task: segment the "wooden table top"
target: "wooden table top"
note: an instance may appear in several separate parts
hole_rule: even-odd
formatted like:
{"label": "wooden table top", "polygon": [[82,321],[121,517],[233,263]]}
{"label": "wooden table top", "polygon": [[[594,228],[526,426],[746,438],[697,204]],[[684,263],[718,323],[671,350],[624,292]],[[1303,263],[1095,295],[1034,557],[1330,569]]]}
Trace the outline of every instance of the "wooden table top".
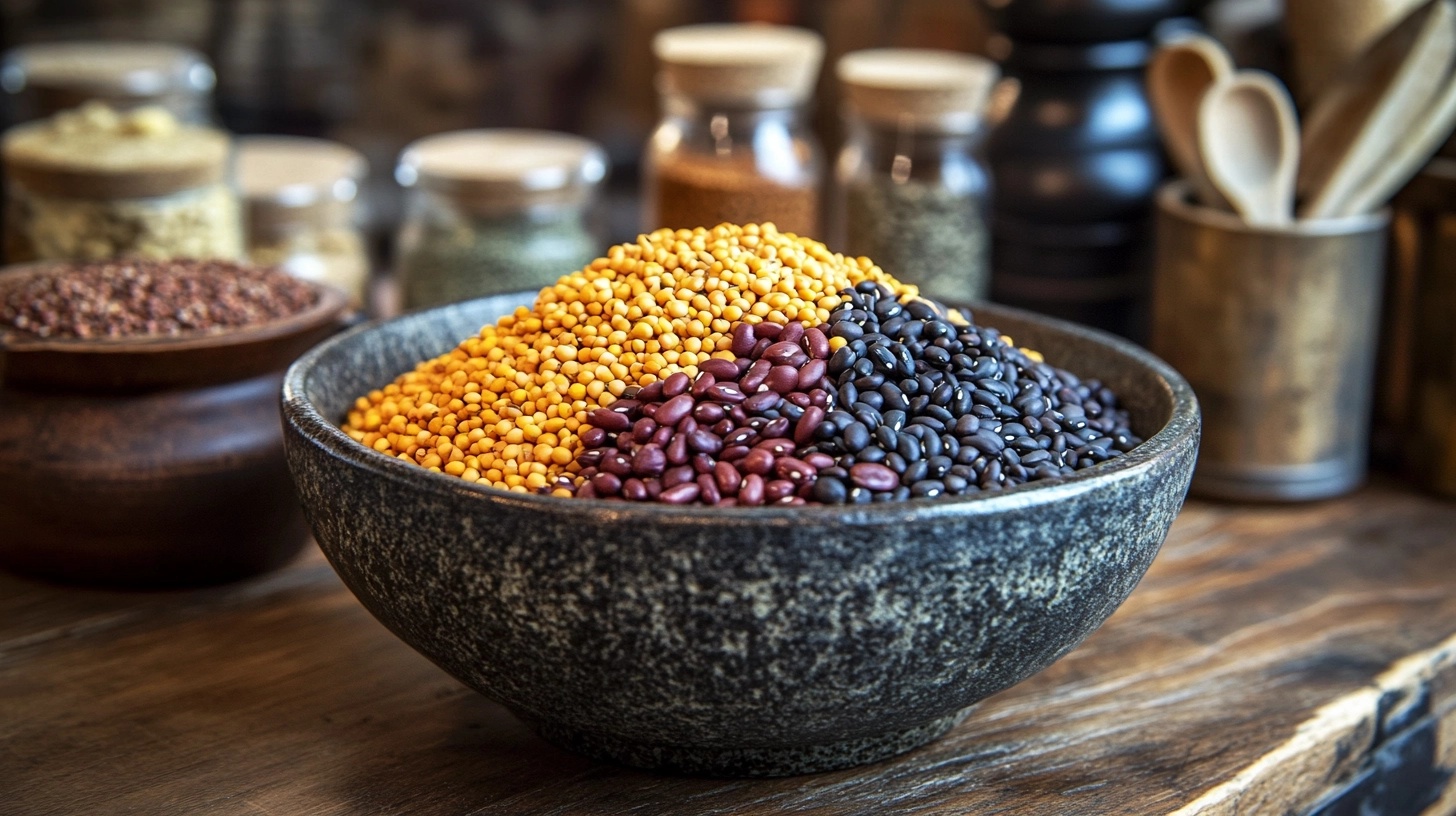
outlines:
{"label": "wooden table top", "polygon": [[[1346,499],[1296,508],[1189,503],[1145,580],[1115,616],[1083,645],[1044,672],[986,702],[945,738],[895,760],[847,771],[774,780],[719,780],[655,775],[579,758],[538,740],[499,706],[460,685],[388,633],[348,593],[316,550],[279,574],[227,587],[174,593],[116,593],[60,588],[0,575],[0,811],[9,814],[205,813],[214,814],[725,814],[814,813],[1179,814],[1346,813],[1356,786],[1385,803],[1370,812],[1440,814],[1456,812],[1456,784],[1443,784],[1456,764],[1456,505],[1379,485]],[[1415,758],[1390,782],[1394,747]]]}

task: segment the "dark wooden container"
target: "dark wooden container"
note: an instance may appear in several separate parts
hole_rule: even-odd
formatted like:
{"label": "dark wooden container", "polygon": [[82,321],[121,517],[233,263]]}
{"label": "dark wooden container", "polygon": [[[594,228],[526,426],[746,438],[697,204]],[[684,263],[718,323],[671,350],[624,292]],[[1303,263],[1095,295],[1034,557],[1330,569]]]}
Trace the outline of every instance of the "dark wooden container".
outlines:
{"label": "dark wooden container", "polygon": [[210,584],[241,578],[282,565],[307,542],[307,531],[285,466],[277,402],[284,369],[299,354],[337,330],[346,304],[343,294],[321,287],[319,303],[306,313],[254,329],[183,340],[87,341],[40,341],[0,337],[0,567],[56,581],[110,586],[155,587]]}

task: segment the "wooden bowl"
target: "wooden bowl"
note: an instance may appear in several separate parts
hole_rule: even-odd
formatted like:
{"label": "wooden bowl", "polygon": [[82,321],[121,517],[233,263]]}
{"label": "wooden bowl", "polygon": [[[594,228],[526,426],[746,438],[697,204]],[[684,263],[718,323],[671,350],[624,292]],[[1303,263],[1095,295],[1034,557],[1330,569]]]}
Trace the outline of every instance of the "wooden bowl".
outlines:
{"label": "wooden bowl", "polygon": [[[318,304],[302,314],[254,328],[189,338],[102,341],[0,337],[0,516],[0,568],[62,582],[137,587],[200,585],[236,579],[277,567],[297,553],[308,537],[284,462],[277,400],[284,370],[293,359],[340,328],[347,298],[333,289],[320,286]],[[11,268],[0,275],[24,274],[25,268]]]}

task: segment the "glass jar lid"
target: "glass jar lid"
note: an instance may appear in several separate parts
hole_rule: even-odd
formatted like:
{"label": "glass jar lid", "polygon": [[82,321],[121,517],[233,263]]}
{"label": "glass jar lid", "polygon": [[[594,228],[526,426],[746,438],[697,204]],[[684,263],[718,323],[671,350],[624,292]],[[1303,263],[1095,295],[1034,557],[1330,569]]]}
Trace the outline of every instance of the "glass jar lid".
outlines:
{"label": "glass jar lid", "polygon": [[932,129],[951,132],[971,132],[980,126],[997,84],[999,69],[989,60],[964,53],[923,49],[870,49],[847,54],[838,61],[836,71],[849,109],[865,119],[884,125]]}
{"label": "glass jar lid", "polygon": [[249,211],[249,224],[256,228],[296,223],[328,225],[347,221],[360,184],[367,174],[367,161],[361,153],[340,143],[322,139],[286,136],[246,136],[238,139],[235,161],[235,177]]}
{"label": "glass jar lid", "polygon": [[824,40],[820,35],[807,29],[763,24],[703,24],[666,29],[655,36],[652,47],[660,65],[658,80],[659,90],[666,94],[680,94],[703,102],[760,107],[790,107],[805,104],[813,92],[823,58]]}
{"label": "glass jar lid", "polygon": [[167,43],[94,41],[29,44],[6,52],[0,71],[0,84],[7,93],[17,94],[31,88],[57,96],[55,107],[72,107],[90,99],[103,99],[125,106],[176,93],[209,94],[217,81],[212,68],[201,54],[189,48]]}
{"label": "glass jar lid", "polygon": [[149,106],[122,113],[96,101],[42,120],[15,127],[3,134],[3,153],[6,175],[32,193],[64,197],[110,199],[161,196],[220,182],[227,177],[231,141],[227,133],[213,128],[183,124],[165,109]]}
{"label": "glass jar lid", "polygon": [[402,187],[419,187],[451,197],[461,206],[475,211],[494,212],[545,204],[585,204],[607,173],[608,165],[605,151],[592,140],[558,132],[522,129],[487,129],[450,132],[429,136],[410,144],[402,153],[394,175]]}

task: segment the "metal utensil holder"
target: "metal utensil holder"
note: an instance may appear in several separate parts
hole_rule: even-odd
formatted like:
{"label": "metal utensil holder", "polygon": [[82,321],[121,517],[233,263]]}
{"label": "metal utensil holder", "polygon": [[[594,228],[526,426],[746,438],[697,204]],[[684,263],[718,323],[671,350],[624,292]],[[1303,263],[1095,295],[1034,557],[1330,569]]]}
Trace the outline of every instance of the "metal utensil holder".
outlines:
{"label": "metal utensil holder", "polygon": [[1159,191],[1151,349],[1179,370],[1192,385],[1204,410],[1203,436],[1191,491],[1199,495],[1239,500],[1304,501],[1338,496],[1362,484],[1366,470],[1372,388],[1389,213],[1304,222],[1277,229],[1251,227],[1233,214],[1197,205],[1184,182],[1172,182]]}

